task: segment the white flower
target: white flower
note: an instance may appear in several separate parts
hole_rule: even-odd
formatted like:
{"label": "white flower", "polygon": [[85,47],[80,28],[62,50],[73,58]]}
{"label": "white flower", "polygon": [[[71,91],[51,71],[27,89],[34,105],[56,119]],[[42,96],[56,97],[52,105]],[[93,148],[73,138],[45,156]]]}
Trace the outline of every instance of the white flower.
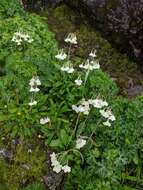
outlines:
{"label": "white flower", "polygon": [[79,68],[84,68],[84,66],[85,65],[81,64],[80,63]]}
{"label": "white flower", "polygon": [[113,114],[110,109],[106,110],[100,110],[100,112],[103,117],[109,119],[107,120],[115,121],[116,119],[114,115]]}
{"label": "white flower", "polygon": [[76,141],[76,149],[80,149],[84,146],[86,145],[86,140],[81,138],[78,138]]}
{"label": "white flower", "polygon": [[41,84],[41,82],[38,76],[34,76],[36,77],[32,77],[32,80],[31,78],[29,84],[31,87],[36,86],[40,86]]}
{"label": "white flower", "polygon": [[61,71],[63,71],[67,72],[69,69],[69,67],[67,66],[62,66],[61,69]]}
{"label": "white flower", "polygon": [[28,153],[32,153],[32,150],[30,149],[28,149]]}
{"label": "white flower", "polygon": [[95,50],[94,50],[90,52],[89,56],[95,58],[96,56],[97,51]]}
{"label": "white flower", "polygon": [[54,153],[50,154],[51,161],[51,165],[54,166],[59,165],[59,163],[57,159],[56,154],[53,152]]}
{"label": "white flower", "polygon": [[35,84],[35,77],[31,78],[33,79],[30,79],[29,85],[32,86],[36,85]]}
{"label": "white flower", "polygon": [[68,73],[73,73],[74,72],[74,68],[72,67],[70,67],[67,72]]}
{"label": "white flower", "polygon": [[82,86],[80,85],[84,82],[80,79],[76,79],[75,82],[75,84],[78,86]]}
{"label": "white flower", "polygon": [[21,32],[15,32],[11,41],[12,41],[16,43],[18,44],[16,45],[21,45],[23,41],[25,41],[29,43],[33,42],[33,39],[27,34],[25,34]]}
{"label": "white flower", "polygon": [[32,92],[39,92],[40,90],[40,89],[36,87],[36,88],[31,87],[29,91]]}
{"label": "white flower", "polygon": [[64,40],[66,43],[77,44],[77,38],[75,34],[73,33],[69,33],[66,39]]}
{"label": "white flower", "polygon": [[103,122],[103,125],[111,127],[109,126],[111,126],[111,122],[110,124],[109,120],[105,121],[107,122]]}
{"label": "white flower", "polygon": [[99,62],[95,61],[90,61],[88,58],[84,64],[80,64],[79,67],[84,69],[87,70],[95,70],[100,68],[100,66]]}
{"label": "white flower", "polygon": [[53,154],[50,154],[51,162],[52,162],[56,160],[57,160],[55,152],[51,153]]}
{"label": "white flower", "polygon": [[100,65],[98,61],[96,60],[97,61],[93,60],[95,61],[91,61],[92,68],[95,69],[100,69]]}
{"label": "white flower", "polygon": [[109,105],[108,104],[107,102],[102,100],[103,99],[90,99],[88,100],[89,104],[93,105],[93,107],[100,108],[101,108]]}
{"label": "white flower", "polygon": [[62,169],[62,165],[58,164],[60,165],[57,165],[53,167],[53,171],[57,173],[60,173]]}
{"label": "white flower", "polygon": [[116,120],[115,116],[112,114],[111,116],[110,114],[109,120],[114,121]]}
{"label": "white flower", "polygon": [[77,113],[83,113],[84,115],[88,115],[90,110],[89,104],[88,101],[82,100],[80,105],[79,106],[73,105],[72,104],[72,109]]}
{"label": "white flower", "polygon": [[66,72],[69,73],[73,73],[74,72],[74,68],[72,67],[67,66],[63,66],[62,65],[61,70]]}
{"label": "white flower", "polygon": [[54,153],[50,154],[51,162],[52,167],[53,165],[53,171],[57,173],[61,172],[62,168],[62,166],[58,160],[57,159],[57,155],[53,152]]}
{"label": "white flower", "polygon": [[63,166],[62,167],[62,171],[63,169],[64,173],[70,173],[71,171],[71,167],[67,165]]}
{"label": "white flower", "polygon": [[74,105],[72,105],[72,110],[74,110],[77,114],[79,111],[78,106]]}
{"label": "white flower", "polygon": [[29,106],[32,106],[37,105],[37,101],[34,100],[33,102],[32,99],[30,103],[29,101]]}
{"label": "white flower", "polygon": [[23,34],[23,39],[29,43],[32,43],[33,41],[33,39],[27,34]]}
{"label": "white flower", "polygon": [[35,82],[37,86],[40,86],[41,84],[41,82],[38,76],[35,77]]}
{"label": "white flower", "polygon": [[56,56],[55,57],[60,60],[63,60],[67,58],[67,54],[62,51],[64,50],[60,50]]}
{"label": "white flower", "polygon": [[46,118],[41,118],[40,120],[40,124],[44,125],[45,124],[51,121],[50,120],[48,117],[44,117]]}
{"label": "white flower", "polygon": [[88,58],[85,63],[86,64],[80,64],[79,67],[87,70],[92,70],[92,68],[90,64],[90,60]]}

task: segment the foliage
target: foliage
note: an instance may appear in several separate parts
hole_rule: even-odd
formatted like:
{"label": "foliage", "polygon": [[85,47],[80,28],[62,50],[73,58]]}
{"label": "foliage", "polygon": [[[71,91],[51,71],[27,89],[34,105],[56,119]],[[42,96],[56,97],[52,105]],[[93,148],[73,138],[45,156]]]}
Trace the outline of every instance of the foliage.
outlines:
{"label": "foliage", "polygon": [[[104,129],[100,126],[96,131],[95,141],[91,148],[87,147],[88,148],[84,150],[84,154],[86,154],[86,161],[82,168],[77,168],[76,172],[72,171],[75,178],[68,177],[70,181],[66,188],[69,189],[74,189],[69,184],[78,184],[79,189],[121,189],[122,185],[122,182],[124,182],[124,177],[130,175],[134,175],[139,177],[141,177],[142,157],[142,149],[139,142],[142,142],[142,114],[140,111],[143,105],[142,102],[142,98],[138,98],[133,101],[129,101],[125,99],[119,98],[117,100],[113,100],[113,104],[116,111],[114,110],[116,114],[117,119],[114,126],[110,129],[108,128]],[[124,173],[125,175],[123,178],[122,174]],[[120,179],[120,184],[118,183]]]}
{"label": "foliage", "polygon": [[[29,98],[28,85],[28,81],[33,75],[38,74],[43,76],[47,75],[50,70],[48,69],[48,65],[51,61],[54,53],[56,50],[56,43],[53,38],[53,35],[49,32],[47,32],[47,27],[43,24],[42,19],[35,15],[29,15],[24,19],[18,16],[17,17],[5,19],[0,21],[1,28],[0,31],[2,37],[1,40],[0,51],[1,73],[1,80],[0,84],[1,92],[1,108],[5,107],[1,113],[1,122],[5,123],[9,132],[13,128],[12,135],[22,135],[26,136],[31,134],[33,131],[33,126],[35,121],[39,118],[38,114],[38,110],[32,111],[30,116],[29,113],[29,108],[26,104]],[[11,40],[15,31],[22,31],[26,32],[33,37],[34,41],[32,44],[24,44],[20,46],[16,47],[15,43],[11,41]],[[46,95],[42,97],[39,93],[39,97],[43,103],[46,99]],[[19,123],[17,127],[17,120],[19,120]],[[31,116],[34,119],[31,122]],[[5,113],[7,115],[5,118]],[[34,131],[37,129],[35,127]]]}
{"label": "foliage", "polygon": [[0,19],[3,19],[8,17],[12,17],[21,14],[19,15],[24,15],[24,11],[22,7],[20,5],[20,1],[16,0],[8,0],[4,1],[6,0],[1,0],[0,3]]}
{"label": "foliage", "polygon": [[44,190],[43,187],[44,186],[39,183],[35,183],[31,185],[30,185],[27,187],[21,190]]}
{"label": "foliage", "polygon": [[[142,179],[142,175],[141,171],[143,154],[143,129],[142,131],[143,115],[142,111],[143,103],[143,97],[138,97],[134,100],[130,100],[118,96],[118,89],[115,83],[111,80],[109,76],[102,71],[99,64],[102,60],[101,55],[95,58],[91,56],[88,61],[73,59],[71,55],[72,49],[77,48],[72,44],[68,49],[68,45],[65,51],[68,50],[67,59],[62,62],[61,60],[56,60],[55,55],[63,59],[64,52],[63,51],[58,52],[56,43],[52,34],[44,24],[42,19],[35,15],[25,14],[25,17],[17,16],[10,18],[6,18],[0,21],[0,31],[1,35],[0,44],[0,61],[2,69],[0,87],[0,111],[1,109],[0,118],[1,134],[4,140],[0,139],[1,146],[5,147],[4,142],[8,142],[6,148],[10,148],[14,154],[12,163],[8,163],[2,159],[0,163],[0,171],[1,183],[5,190],[9,188],[13,190],[19,187],[23,180],[31,179],[30,183],[41,178],[45,170],[45,153],[43,143],[55,153],[57,160],[51,160],[63,166],[58,172],[53,163],[51,168],[58,173],[63,172],[68,173],[65,177],[63,190],[73,190],[77,189],[94,190],[114,190],[131,189],[126,182],[131,176],[135,177],[137,181]],[[105,100],[104,105],[108,103],[110,111],[110,120],[115,122],[105,125],[105,119],[101,113],[101,107],[89,105],[92,99],[97,100]],[[32,43],[23,42],[19,45],[12,40],[14,33],[19,31],[20,35],[27,34],[33,39]],[[29,90],[29,85],[35,89],[35,80],[39,77],[41,83],[37,92]],[[41,190],[42,186],[38,184],[34,184],[26,188],[27,190],[36,189]],[[31,97],[38,102],[37,105],[31,106],[29,104]],[[11,142],[13,138],[20,141],[17,145],[13,147]],[[83,104],[83,109],[88,108],[87,112],[77,109],[79,104]],[[75,80],[82,80],[82,84],[76,85]],[[77,46],[76,36],[72,34],[75,43]],[[76,140],[82,140],[79,144]],[[34,86],[32,81],[34,76]]]}

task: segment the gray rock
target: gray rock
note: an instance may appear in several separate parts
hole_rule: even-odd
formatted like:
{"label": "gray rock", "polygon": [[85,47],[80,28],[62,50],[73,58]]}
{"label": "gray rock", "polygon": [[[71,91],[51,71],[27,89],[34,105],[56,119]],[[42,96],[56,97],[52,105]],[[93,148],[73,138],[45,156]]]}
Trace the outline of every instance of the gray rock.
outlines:
{"label": "gray rock", "polygon": [[43,177],[43,179],[45,183],[49,190],[55,190],[59,188],[62,182],[63,178],[63,173],[59,173],[59,174],[56,173],[51,170],[52,171],[49,171],[47,175]]}
{"label": "gray rock", "polygon": [[[52,167],[48,167],[47,170],[47,175],[43,176],[43,180],[48,189],[49,190],[56,190],[61,189],[62,183],[64,179],[64,174],[63,172],[57,173],[55,173],[52,169]],[[47,162],[48,166],[51,166],[50,155],[52,152],[53,151],[49,151],[47,157]]]}
{"label": "gray rock", "polygon": [[142,10],[143,5],[140,0],[135,0],[137,1],[131,0],[63,0],[67,5],[75,9],[79,13],[84,13],[85,17],[89,20],[91,25],[95,27],[112,43],[114,47],[116,47],[122,52],[127,53],[130,58],[134,58],[137,62],[140,67],[140,69],[143,73],[143,45],[142,47],[143,41],[143,30],[142,23],[143,17]]}
{"label": "gray rock", "polygon": [[134,86],[132,88],[126,89],[127,95],[130,97],[134,97],[138,95],[143,95],[143,85],[138,85]]}

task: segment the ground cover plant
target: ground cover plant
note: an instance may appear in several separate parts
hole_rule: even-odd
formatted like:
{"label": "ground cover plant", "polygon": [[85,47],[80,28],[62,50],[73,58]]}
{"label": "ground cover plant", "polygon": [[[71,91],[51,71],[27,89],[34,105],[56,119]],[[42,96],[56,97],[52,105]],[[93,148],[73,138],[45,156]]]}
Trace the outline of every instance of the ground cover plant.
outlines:
{"label": "ground cover plant", "polygon": [[[143,105],[143,97],[141,96],[133,100],[117,96],[118,94],[118,89],[116,85],[107,74],[102,71],[100,65],[101,60],[96,49],[92,49],[81,63],[72,60],[72,49],[78,47],[78,38],[75,33],[68,34],[63,40],[65,43],[65,48],[59,50],[55,39],[53,35],[40,17],[34,14],[25,13],[22,15],[15,13],[13,15],[0,20],[0,64],[1,68],[0,93],[0,129],[1,133],[0,146],[0,163],[1,189],[15,190],[24,188],[28,190],[33,189],[41,190],[44,189],[43,178],[46,172],[51,170],[55,173],[63,177],[61,188],[65,190],[77,190],[75,189],[98,190],[125,190],[136,189],[136,185],[142,184],[143,130],[143,115],[142,111]],[[50,156],[50,162],[46,163],[47,151]]]}

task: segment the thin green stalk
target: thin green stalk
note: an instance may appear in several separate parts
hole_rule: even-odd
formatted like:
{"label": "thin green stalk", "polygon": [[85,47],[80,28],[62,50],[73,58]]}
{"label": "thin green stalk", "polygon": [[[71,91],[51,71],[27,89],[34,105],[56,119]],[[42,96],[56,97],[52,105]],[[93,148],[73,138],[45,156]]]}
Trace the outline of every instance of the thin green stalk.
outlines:
{"label": "thin green stalk", "polygon": [[77,129],[80,116],[80,112],[77,117],[76,123],[73,131],[71,135],[71,137],[68,144],[69,146],[69,144],[72,140],[73,136],[76,136],[76,133]]}

